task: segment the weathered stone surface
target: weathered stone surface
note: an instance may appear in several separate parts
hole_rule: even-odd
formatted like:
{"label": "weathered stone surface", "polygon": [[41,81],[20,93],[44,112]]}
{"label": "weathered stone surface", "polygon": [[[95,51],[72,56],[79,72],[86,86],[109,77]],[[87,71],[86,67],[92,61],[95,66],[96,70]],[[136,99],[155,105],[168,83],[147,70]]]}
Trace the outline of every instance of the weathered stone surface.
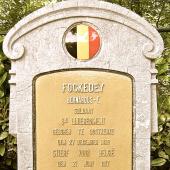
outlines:
{"label": "weathered stone surface", "polygon": [[[18,170],[33,170],[33,161],[32,157],[33,153],[32,132],[32,81],[35,76],[41,73],[56,70],[72,68],[96,68],[114,70],[127,73],[133,77],[134,95],[133,99],[134,105],[133,115],[134,119],[133,126],[134,124],[134,147],[134,170],[150,170],[150,143],[151,127],[153,132],[157,132],[157,113],[155,88],[156,78],[155,79],[156,72],[153,60],[161,54],[163,50],[163,43],[162,39],[156,30],[142,18],[130,11],[117,5],[95,0],[72,0],[47,6],[29,15],[19,22],[8,34],[5,39],[3,47],[5,53],[12,61],[12,67],[10,72],[11,76],[10,85],[11,83],[10,112],[10,134],[17,135],[18,141]],[[87,62],[78,61],[66,54],[63,45],[63,36],[68,28],[73,24],[80,22],[86,22],[91,23],[98,28],[102,39],[102,45],[101,50],[97,57]]]}

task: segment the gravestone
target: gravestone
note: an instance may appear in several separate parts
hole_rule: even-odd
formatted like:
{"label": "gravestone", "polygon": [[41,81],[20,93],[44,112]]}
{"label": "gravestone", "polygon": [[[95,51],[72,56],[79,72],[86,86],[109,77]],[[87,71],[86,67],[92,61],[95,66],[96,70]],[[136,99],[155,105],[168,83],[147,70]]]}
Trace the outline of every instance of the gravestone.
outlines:
{"label": "gravestone", "polygon": [[73,0],[49,5],[27,16],[12,28],[6,37],[3,46],[5,54],[11,59],[12,63],[10,72],[11,78],[9,82],[11,91],[10,100],[10,133],[17,137],[18,151],[18,170],[73,170],[78,169],[103,170],[150,170],[150,141],[151,133],[157,132],[157,112],[156,89],[157,80],[156,77],[155,61],[156,57],[160,56],[163,50],[163,43],[162,39],[158,33],[149,23],[139,16],[129,10],[117,5],[95,0]]}

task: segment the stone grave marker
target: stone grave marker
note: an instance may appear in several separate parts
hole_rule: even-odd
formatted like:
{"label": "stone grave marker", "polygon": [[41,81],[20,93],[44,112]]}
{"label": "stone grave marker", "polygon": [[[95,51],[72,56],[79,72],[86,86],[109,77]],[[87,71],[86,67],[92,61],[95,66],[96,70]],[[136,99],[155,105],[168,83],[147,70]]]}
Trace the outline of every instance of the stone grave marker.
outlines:
{"label": "stone grave marker", "polygon": [[17,137],[18,151],[18,170],[84,170],[88,169],[93,170],[150,170],[150,139],[151,133],[157,132],[157,112],[156,89],[157,80],[156,77],[155,61],[156,57],[160,56],[163,50],[163,42],[158,32],[149,23],[139,16],[129,10],[117,5],[95,0],[72,0],[50,5],[36,11],[24,18],[10,30],[5,39],[3,46],[5,54],[12,60],[10,86],[11,91],[10,100],[10,133]]}

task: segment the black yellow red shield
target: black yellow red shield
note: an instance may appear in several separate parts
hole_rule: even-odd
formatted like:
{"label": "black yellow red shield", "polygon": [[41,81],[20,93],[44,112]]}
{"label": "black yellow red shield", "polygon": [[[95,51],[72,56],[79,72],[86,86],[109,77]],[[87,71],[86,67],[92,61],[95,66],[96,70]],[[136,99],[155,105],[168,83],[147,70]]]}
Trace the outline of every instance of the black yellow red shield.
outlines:
{"label": "black yellow red shield", "polygon": [[101,42],[99,34],[94,28],[88,25],[84,24],[79,24],[75,26],[67,33],[65,41],[67,50],[74,58],[81,60],[88,60],[94,57],[98,52],[100,48],[100,44]]}

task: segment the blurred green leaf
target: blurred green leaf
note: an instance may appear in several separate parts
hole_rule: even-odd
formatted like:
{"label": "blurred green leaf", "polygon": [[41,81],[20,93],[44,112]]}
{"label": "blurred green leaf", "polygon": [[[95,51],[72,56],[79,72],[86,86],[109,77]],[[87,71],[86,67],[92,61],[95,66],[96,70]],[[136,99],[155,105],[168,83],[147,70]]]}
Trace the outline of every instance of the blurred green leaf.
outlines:
{"label": "blurred green leaf", "polygon": [[2,126],[2,130],[4,131],[7,126],[7,124],[5,122]]}
{"label": "blurred green leaf", "polygon": [[3,73],[4,75],[5,69],[3,64],[0,64],[0,77]]}
{"label": "blurred green leaf", "polygon": [[16,161],[13,161],[12,165],[13,169],[17,170],[17,165]]}
{"label": "blurred green leaf", "polygon": [[169,148],[170,146],[170,135],[168,135],[166,140],[166,144]]}
{"label": "blurred green leaf", "polygon": [[12,162],[12,159],[7,159],[6,161],[6,165],[9,166],[11,166]]}
{"label": "blurred green leaf", "polygon": [[166,64],[167,63],[165,58],[161,57],[156,60],[156,64]]}
{"label": "blurred green leaf", "polygon": [[161,116],[160,114],[160,122],[165,123],[167,118],[166,115],[162,114]]}
{"label": "blurred green leaf", "polygon": [[161,166],[165,164],[167,162],[166,159],[161,158],[157,158],[157,159],[152,160],[151,164],[152,162],[152,166]]}
{"label": "blurred green leaf", "polygon": [[158,156],[161,158],[167,159],[168,161],[169,157],[167,154],[165,154],[167,153],[162,150],[161,149],[158,153]]}
{"label": "blurred green leaf", "polygon": [[163,131],[163,126],[161,124],[158,128],[159,132]]}
{"label": "blurred green leaf", "polygon": [[5,81],[7,77],[8,74],[6,72],[3,74],[4,75],[0,77],[0,86],[2,86],[2,85]]}
{"label": "blurred green leaf", "polygon": [[15,138],[13,138],[13,141],[12,141],[15,146],[17,143],[17,139]]}
{"label": "blurred green leaf", "polygon": [[170,114],[166,113],[165,114],[167,123],[168,122],[170,122]]}
{"label": "blurred green leaf", "polygon": [[2,43],[4,39],[4,37],[0,36],[0,43]]}
{"label": "blurred green leaf", "polygon": [[0,140],[2,140],[8,137],[8,132],[2,132],[0,135]]}
{"label": "blurred green leaf", "polygon": [[5,95],[4,90],[3,92],[0,88],[0,98],[4,97],[4,93]]}
{"label": "blurred green leaf", "polygon": [[164,149],[167,155],[168,154],[170,157],[170,147],[167,147],[167,145]]}
{"label": "blurred green leaf", "polygon": [[2,144],[0,144],[0,156],[4,156],[5,152],[5,146]]}
{"label": "blurred green leaf", "polygon": [[159,66],[158,72],[159,70],[158,74],[161,75],[167,73],[167,72],[169,68],[169,64],[167,62],[164,64]]}

